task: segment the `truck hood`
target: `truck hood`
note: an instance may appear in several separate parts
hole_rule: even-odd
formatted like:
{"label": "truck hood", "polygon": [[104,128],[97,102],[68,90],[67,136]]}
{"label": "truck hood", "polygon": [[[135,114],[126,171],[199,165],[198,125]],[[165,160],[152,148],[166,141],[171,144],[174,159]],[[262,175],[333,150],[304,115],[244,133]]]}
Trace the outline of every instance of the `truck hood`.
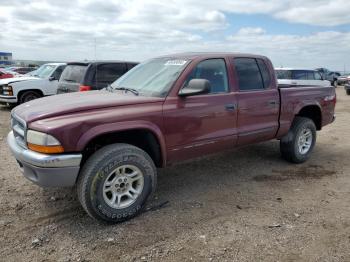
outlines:
{"label": "truck hood", "polygon": [[124,93],[124,91],[120,91],[113,93],[106,91],[91,91],[87,92],[80,92],[57,95],[34,100],[23,104],[13,109],[12,113],[19,117],[28,123],[42,119],[78,112],[99,109],[110,107],[127,106],[138,104],[160,102],[165,100],[165,98],[151,97],[137,96],[131,93]]}
{"label": "truck hood", "polygon": [[9,84],[11,84],[17,82],[27,81],[32,80],[37,80],[41,78],[29,76],[22,76],[20,77],[16,77],[12,78],[2,79],[0,81],[0,85]]}

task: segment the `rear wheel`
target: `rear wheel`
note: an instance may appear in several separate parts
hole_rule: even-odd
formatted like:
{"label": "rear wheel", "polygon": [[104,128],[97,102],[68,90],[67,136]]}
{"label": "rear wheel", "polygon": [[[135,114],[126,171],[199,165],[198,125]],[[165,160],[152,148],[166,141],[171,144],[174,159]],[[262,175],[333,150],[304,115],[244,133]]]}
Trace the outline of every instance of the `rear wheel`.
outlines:
{"label": "rear wheel", "polygon": [[282,138],[280,142],[280,150],[283,158],[290,162],[297,163],[302,163],[306,161],[310,156],[315,144],[316,140],[316,128],[314,123],[311,119],[303,117],[296,117],[293,122],[292,126],[287,135]]}
{"label": "rear wheel", "polygon": [[26,91],[24,92],[20,95],[19,100],[20,104],[25,103],[30,101],[41,97],[41,96],[38,92],[34,91]]}
{"label": "rear wheel", "polygon": [[78,198],[86,212],[93,218],[109,222],[119,222],[130,219],[140,213],[151,193],[155,190],[156,184],[156,169],[152,160],[148,154],[142,150],[134,146],[126,144],[113,144],[100,149],[91,156],[84,165],[78,179],[77,188]]}

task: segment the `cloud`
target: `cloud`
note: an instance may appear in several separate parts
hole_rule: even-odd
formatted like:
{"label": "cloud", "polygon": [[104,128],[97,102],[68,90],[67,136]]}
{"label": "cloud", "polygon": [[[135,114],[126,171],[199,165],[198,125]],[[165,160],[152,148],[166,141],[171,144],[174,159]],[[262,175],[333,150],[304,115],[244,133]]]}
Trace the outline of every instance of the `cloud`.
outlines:
{"label": "cloud", "polygon": [[248,36],[262,35],[263,34],[267,32],[263,29],[264,28],[258,27],[256,28],[252,27],[245,27],[241,28],[238,32],[237,35]]}
{"label": "cloud", "polygon": [[[271,56],[276,64],[317,66],[323,64],[335,67],[349,60],[349,32],[340,32],[329,26],[350,25],[350,1],[340,0],[315,0],[311,1],[291,0],[248,0],[244,1],[234,0],[201,1],[197,0],[171,0],[167,1],[155,0],[113,0],[109,1],[83,0],[72,1],[68,0],[55,1],[43,0],[2,0],[0,4],[0,21],[3,25],[0,40],[0,50],[13,51],[16,59],[68,60],[93,59],[96,41],[97,59],[116,59],[141,60],[162,54],[186,51],[236,51],[260,53]],[[309,35],[272,34],[262,25],[258,27],[243,27],[233,32],[231,23],[237,22],[229,19],[232,14],[261,14],[286,22],[320,26],[319,31]]]}
{"label": "cloud", "polygon": [[[308,67],[311,68],[325,66],[336,67],[337,70],[342,69],[343,64],[339,61],[349,61],[350,57],[349,50],[350,32],[345,33],[333,31],[325,31],[305,36],[284,34],[276,35],[269,34],[265,32],[260,28],[249,28],[249,30],[243,29],[228,37],[227,40],[230,44],[227,45],[236,50],[242,52],[251,52],[265,55],[271,58],[276,66]],[[242,34],[242,30],[255,33],[256,34]]]}
{"label": "cloud", "polygon": [[334,26],[341,25],[350,24],[350,17],[349,13],[350,5],[350,1],[346,0],[336,0],[328,1],[320,0],[314,1],[294,0],[287,5],[284,9],[277,12],[274,16],[277,18],[290,22],[294,22],[311,25],[326,26]]}

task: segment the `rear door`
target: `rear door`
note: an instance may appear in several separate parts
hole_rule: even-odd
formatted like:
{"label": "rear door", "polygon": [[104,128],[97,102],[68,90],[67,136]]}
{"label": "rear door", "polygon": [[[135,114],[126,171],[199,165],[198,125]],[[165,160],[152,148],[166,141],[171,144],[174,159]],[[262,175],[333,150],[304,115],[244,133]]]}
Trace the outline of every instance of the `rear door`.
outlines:
{"label": "rear door", "polygon": [[124,63],[107,63],[105,64],[98,64],[96,69],[95,76],[95,80],[93,84],[93,89],[99,90],[106,87],[107,86],[112,83],[125,73],[127,70],[126,64]]}
{"label": "rear door", "polygon": [[79,87],[84,76],[88,65],[86,64],[70,64],[68,65],[67,65],[62,74],[59,80],[57,92],[58,94],[63,93],[75,92],[79,91]]}
{"label": "rear door", "polygon": [[274,138],[278,129],[279,107],[279,95],[273,74],[271,74],[272,70],[272,65],[265,63],[265,61],[261,59],[239,57],[233,59],[233,62],[237,79],[238,90],[237,94],[238,106],[238,115],[237,119],[238,131],[238,145],[243,145],[268,140]]}

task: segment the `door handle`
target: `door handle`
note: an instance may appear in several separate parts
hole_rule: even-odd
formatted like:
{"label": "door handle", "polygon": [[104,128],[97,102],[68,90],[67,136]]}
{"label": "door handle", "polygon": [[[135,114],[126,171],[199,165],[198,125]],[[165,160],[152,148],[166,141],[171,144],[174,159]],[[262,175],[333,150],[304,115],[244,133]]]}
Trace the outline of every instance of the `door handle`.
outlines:
{"label": "door handle", "polygon": [[272,106],[276,106],[277,105],[277,101],[275,100],[270,100],[269,102],[268,100],[268,105]]}
{"label": "door handle", "polygon": [[236,108],[236,104],[226,104],[225,107],[227,111],[234,111]]}

